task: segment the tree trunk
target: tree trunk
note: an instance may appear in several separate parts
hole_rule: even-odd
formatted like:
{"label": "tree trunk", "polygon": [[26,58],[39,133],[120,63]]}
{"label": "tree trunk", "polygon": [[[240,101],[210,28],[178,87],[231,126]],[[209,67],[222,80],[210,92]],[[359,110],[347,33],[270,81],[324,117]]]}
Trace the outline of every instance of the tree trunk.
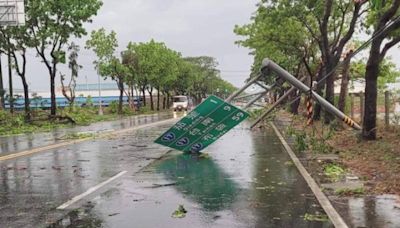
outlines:
{"label": "tree trunk", "polygon": [[291,103],[290,108],[291,113],[295,115],[298,115],[298,109],[300,105],[301,99],[299,99],[296,98],[298,98],[298,92],[296,91],[297,92],[293,93],[291,100],[293,101],[295,99],[298,99]]}
{"label": "tree trunk", "polygon": [[[332,73],[331,76],[330,74],[326,80],[325,97],[325,98],[328,102],[334,105],[334,84],[336,77],[336,73]],[[334,118],[334,117],[330,112],[326,111],[325,110],[324,117],[324,123],[329,125]],[[334,67],[332,63],[330,62],[329,61],[327,68],[327,73],[330,73],[333,69]]]}
{"label": "tree trunk", "polygon": [[167,108],[168,110],[171,106],[171,102],[170,104],[171,100],[171,97],[168,91],[167,94],[167,99],[166,97],[167,103]]}
{"label": "tree trunk", "polygon": [[[321,105],[317,102],[315,102],[314,112],[313,119],[317,121],[321,119],[321,113],[322,109]],[[317,93],[321,96],[323,96],[323,90],[325,86],[325,83],[322,82],[317,85],[316,92]],[[319,82],[320,82],[323,77],[325,72],[325,68],[326,67],[322,66],[320,72],[319,70],[318,75],[316,81]]]}
{"label": "tree trunk", "polygon": [[380,46],[381,42],[379,40],[375,40],[372,44],[370,52],[370,56],[367,62],[365,80],[366,78],[365,97],[364,110],[363,132],[362,134],[364,139],[369,140],[375,140],[377,131],[376,128],[377,104],[377,80],[379,73],[379,68],[380,60],[379,62]]}
{"label": "tree trunk", "polygon": [[153,93],[153,87],[152,87],[149,89],[148,90],[150,98],[150,107],[152,111],[154,111],[154,107],[153,96],[152,91]]}
{"label": "tree trunk", "polygon": [[51,101],[51,111],[50,115],[54,117],[55,115],[56,117],[56,111],[57,107],[56,102],[55,85],[55,80],[56,74],[55,76],[56,71],[55,68],[53,68],[50,73],[50,83]]}
{"label": "tree trunk", "polygon": [[29,96],[29,87],[27,82],[26,79],[25,75],[23,76],[21,76],[22,84],[23,84],[24,94],[24,104],[25,116],[25,120],[26,122],[30,122],[31,120],[30,103]]}
{"label": "tree trunk", "polygon": [[167,93],[163,93],[163,110],[167,109],[166,108],[166,95],[165,94]]}
{"label": "tree trunk", "polygon": [[11,53],[9,49],[8,54],[8,67],[9,85],[9,98],[10,112],[13,113],[14,113],[14,103],[13,86],[12,70],[12,66]]}
{"label": "tree trunk", "polygon": [[123,114],[123,100],[124,88],[124,84],[122,80],[120,78],[118,81],[118,86],[120,91],[119,100],[118,110],[118,114],[121,115]]}
{"label": "tree trunk", "polygon": [[3,73],[2,68],[1,53],[0,55],[0,110],[4,109],[5,108],[4,105],[5,105],[4,94],[5,94],[3,80]]}
{"label": "tree trunk", "polygon": [[348,87],[350,75],[350,61],[348,61],[344,63],[342,72],[342,76],[341,87],[338,105],[339,110],[345,113],[346,99],[348,95]]}
{"label": "tree trunk", "polygon": [[158,86],[157,91],[157,111],[160,111],[160,89]]}
{"label": "tree trunk", "polygon": [[146,105],[146,95],[145,86],[144,86],[141,88],[142,92],[143,106],[144,108]]}

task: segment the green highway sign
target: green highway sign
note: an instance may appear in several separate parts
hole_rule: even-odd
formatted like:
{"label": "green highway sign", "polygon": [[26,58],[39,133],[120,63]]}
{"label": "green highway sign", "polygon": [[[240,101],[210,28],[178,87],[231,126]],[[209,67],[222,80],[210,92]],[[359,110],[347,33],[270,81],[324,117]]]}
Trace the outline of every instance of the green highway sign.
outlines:
{"label": "green highway sign", "polygon": [[249,116],[247,112],[243,111],[215,96],[210,96],[202,103],[181,120],[172,127],[154,142],[180,151],[189,152],[199,152],[210,145]]}

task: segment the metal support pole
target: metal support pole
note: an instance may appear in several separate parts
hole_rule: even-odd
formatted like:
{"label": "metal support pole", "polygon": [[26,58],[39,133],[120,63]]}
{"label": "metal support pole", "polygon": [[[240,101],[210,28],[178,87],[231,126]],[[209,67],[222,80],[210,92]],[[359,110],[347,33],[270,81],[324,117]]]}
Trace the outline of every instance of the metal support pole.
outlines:
{"label": "metal support pole", "polygon": [[253,104],[264,96],[269,92],[267,91],[264,92],[259,94],[258,96],[254,98],[246,104],[243,108],[244,109],[246,109],[253,105]]}
{"label": "metal support pole", "polygon": [[253,94],[249,94],[241,96],[239,96],[233,99],[233,100],[237,100],[246,98],[254,96],[259,96],[257,95],[265,94],[265,91],[261,91],[263,92],[258,92]]}
{"label": "metal support pole", "polygon": [[278,99],[279,100],[275,102],[272,107],[271,107],[264,113],[251,125],[250,129],[252,129],[258,124],[272,112],[279,104],[283,101],[292,93],[298,89],[294,86],[286,92],[283,96]]}
{"label": "metal support pole", "polygon": [[271,90],[271,87],[268,86],[261,83],[257,81],[257,82],[254,83],[256,84],[264,89],[268,91]]}
{"label": "metal support pole", "polygon": [[246,109],[252,106],[256,101],[260,99],[267,94],[267,93],[278,85],[279,84],[275,83],[271,86],[269,86],[269,89],[263,92],[259,93],[257,97],[253,98],[250,102],[249,100],[249,103],[245,105],[243,109]]}
{"label": "metal support pole", "polygon": [[257,81],[262,77],[263,77],[263,74],[260,73],[259,75],[250,80],[247,84],[237,91],[231,95],[226,99],[226,102],[230,103],[232,100],[238,96],[251,85]]}
{"label": "metal support pole", "polygon": [[[275,63],[268,59],[264,59],[262,65],[262,71],[266,69],[269,69],[273,71],[280,77],[284,79],[291,84],[303,92],[310,92],[310,88],[297,79],[292,75]],[[315,92],[311,91],[312,94],[315,100],[317,100],[320,104],[323,107],[330,113],[334,115],[343,121],[350,126],[357,130],[361,130],[362,129],[360,125],[347,116],[342,112]]]}

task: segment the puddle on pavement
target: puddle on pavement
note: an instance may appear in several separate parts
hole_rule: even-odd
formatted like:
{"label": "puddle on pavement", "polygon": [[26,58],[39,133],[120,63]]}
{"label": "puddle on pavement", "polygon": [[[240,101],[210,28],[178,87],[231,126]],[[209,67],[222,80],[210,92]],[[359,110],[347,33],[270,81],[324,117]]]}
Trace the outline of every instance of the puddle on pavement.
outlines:
{"label": "puddle on pavement", "polygon": [[366,227],[377,228],[381,227],[388,228],[396,228],[400,227],[400,197],[393,195],[382,195],[378,196],[369,196],[361,197],[357,198],[353,197],[338,199],[333,201],[336,208],[339,208],[340,213],[346,221],[351,227]]}

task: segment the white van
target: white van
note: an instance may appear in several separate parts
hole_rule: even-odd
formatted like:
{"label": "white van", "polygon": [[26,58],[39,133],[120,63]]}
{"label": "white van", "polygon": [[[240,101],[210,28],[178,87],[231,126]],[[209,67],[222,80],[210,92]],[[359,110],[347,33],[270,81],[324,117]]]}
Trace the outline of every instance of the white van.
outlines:
{"label": "white van", "polygon": [[189,100],[187,96],[174,96],[173,99],[173,107],[174,111],[183,111],[183,110],[187,111],[189,107]]}

